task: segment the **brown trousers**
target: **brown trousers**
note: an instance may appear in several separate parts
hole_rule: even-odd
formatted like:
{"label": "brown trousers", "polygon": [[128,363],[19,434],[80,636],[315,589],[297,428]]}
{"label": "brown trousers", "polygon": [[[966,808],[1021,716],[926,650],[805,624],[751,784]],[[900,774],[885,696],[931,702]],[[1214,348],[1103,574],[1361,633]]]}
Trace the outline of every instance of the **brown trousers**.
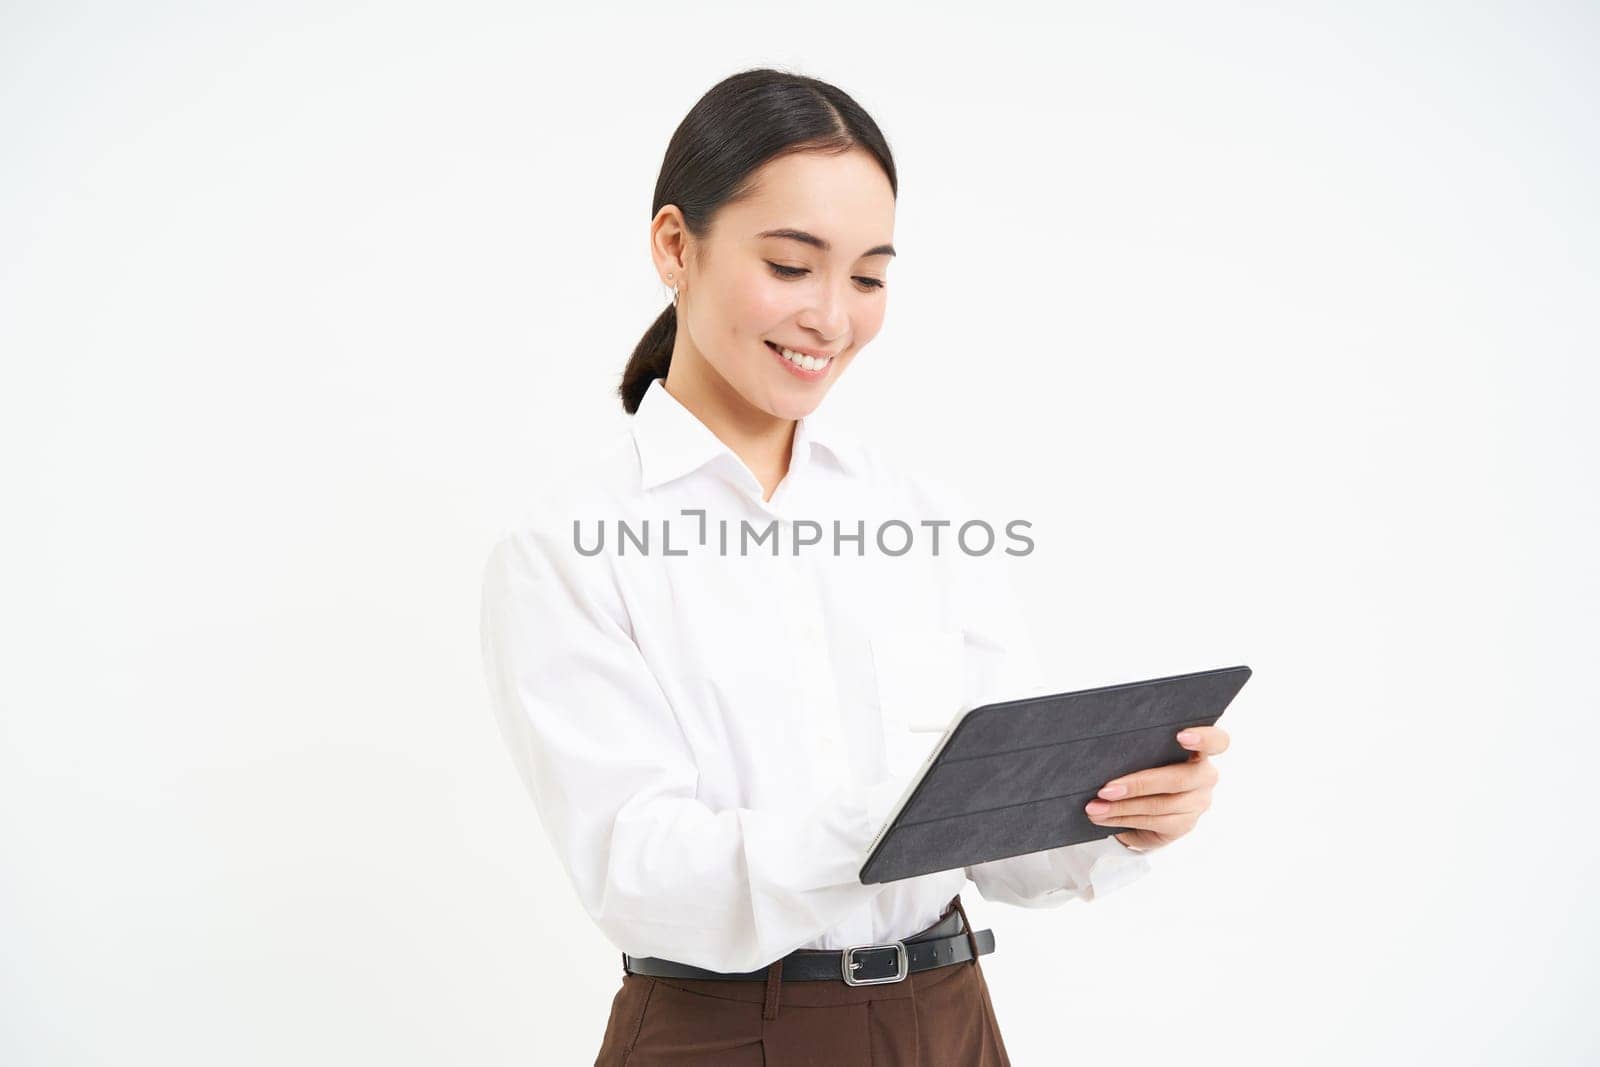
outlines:
{"label": "brown trousers", "polygon": [[[782,981],[778,962],[772,965],[766,981],[661,978],[624,972],[594,1067],[930,1067],[1011,1067],[978,958],[912,973],[901,982],[853,987],[841,981]],[[958,896],[945,908],[941,921],[955,908],[965,915]]]}

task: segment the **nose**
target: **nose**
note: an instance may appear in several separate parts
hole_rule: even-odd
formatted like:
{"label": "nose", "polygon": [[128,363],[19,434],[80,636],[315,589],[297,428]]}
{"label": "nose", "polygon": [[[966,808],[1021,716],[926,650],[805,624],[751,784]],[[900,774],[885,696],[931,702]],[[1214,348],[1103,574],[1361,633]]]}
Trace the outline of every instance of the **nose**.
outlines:
{"label": "nose", "polygon": [[826,286],[819,288],[817,300],[797,321],[802,327],[818,334],[827,345],[844,335],[848,327],[848,316],[845,302],[833,287]]}

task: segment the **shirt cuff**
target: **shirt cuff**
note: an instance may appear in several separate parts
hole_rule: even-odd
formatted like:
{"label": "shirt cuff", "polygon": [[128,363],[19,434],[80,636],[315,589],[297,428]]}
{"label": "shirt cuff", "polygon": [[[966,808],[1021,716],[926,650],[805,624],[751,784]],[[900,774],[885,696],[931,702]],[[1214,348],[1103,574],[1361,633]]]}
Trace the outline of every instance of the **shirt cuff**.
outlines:
{"label": "shirt cuff", "polygon": [[1144,853],[1130,848],[1112,836],[1050,850],[1046,853],[1060,882],[1065,885],[1077,886],[1084,901],[1090,901],[1104,894],[1129,885],[1150,871],[1150,861]]}

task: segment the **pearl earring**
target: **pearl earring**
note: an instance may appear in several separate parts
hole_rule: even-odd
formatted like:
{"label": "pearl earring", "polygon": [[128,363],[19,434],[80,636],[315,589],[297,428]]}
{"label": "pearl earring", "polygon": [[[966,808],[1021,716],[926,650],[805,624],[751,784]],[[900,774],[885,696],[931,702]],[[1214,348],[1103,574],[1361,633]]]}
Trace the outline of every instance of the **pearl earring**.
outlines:
{"label": "pearl earring", "polygon": [[[678,287],[675,285],[672,286],[672,303],[675,308],[677,306],[678,298]],[[666,277],[667,282],[671,283],[673,275],[669,273]]]}

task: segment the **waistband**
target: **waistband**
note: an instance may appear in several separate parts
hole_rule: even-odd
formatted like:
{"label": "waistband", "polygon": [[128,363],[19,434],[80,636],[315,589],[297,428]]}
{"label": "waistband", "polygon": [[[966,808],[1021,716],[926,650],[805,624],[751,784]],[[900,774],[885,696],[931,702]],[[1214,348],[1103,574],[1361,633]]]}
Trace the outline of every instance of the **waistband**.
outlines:
{"label": "waistband", "polygon": [[873,945],[853,946],[842,950],[798,949],[770,965],[750,972],[718,972],[655,957],[635,957],[622,953],[625,973],[667,978],[740,982],[767,981],[781,962],[781,981],[828,981],[850,986],[891,984],[903,981],[909,974],[971,960],[994,951],[993,930],[971,931],[958,894],[935,924],[906,938]]}

